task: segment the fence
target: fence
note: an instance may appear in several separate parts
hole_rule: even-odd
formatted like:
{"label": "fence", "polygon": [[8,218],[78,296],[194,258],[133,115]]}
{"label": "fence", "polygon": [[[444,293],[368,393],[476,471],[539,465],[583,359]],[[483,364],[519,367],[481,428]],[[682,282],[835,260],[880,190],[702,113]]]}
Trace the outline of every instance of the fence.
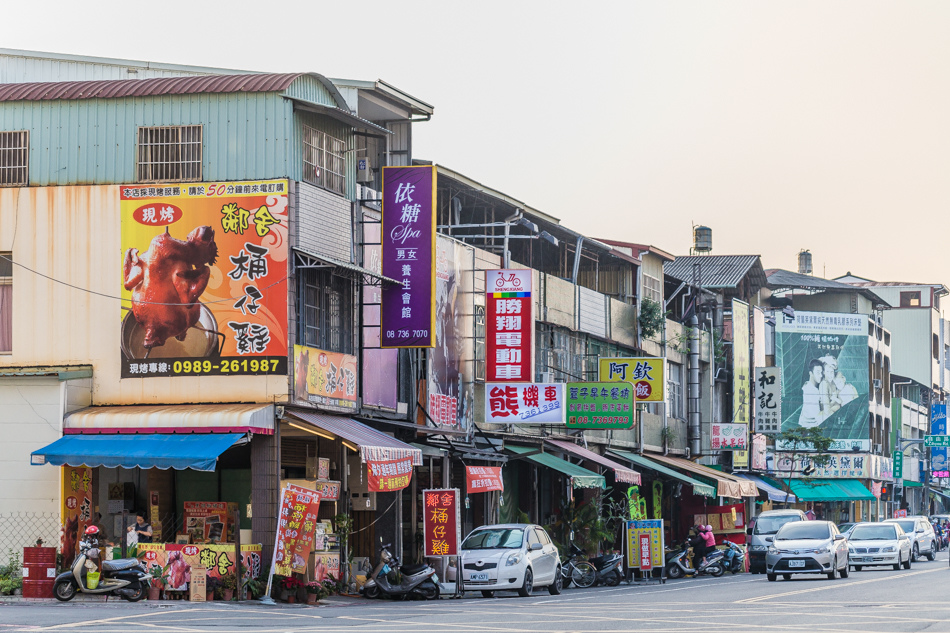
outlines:
{"label": "fence", "polygon": [[40,538],[43,542],[43,546],[60,548],[60,516],[56,513],[42,513],[20,512],[18,513],[0,514],[0,559],[5,563],[7,551],[11,550],[22,552],[22,548],[35,546]]}

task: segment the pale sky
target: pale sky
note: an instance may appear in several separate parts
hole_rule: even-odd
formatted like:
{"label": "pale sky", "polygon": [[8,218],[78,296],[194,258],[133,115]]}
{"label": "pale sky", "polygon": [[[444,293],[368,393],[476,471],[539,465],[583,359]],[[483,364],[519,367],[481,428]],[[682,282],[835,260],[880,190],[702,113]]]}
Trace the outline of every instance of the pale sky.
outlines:
{"label": "pale sky", "polygon": [[475,2],[292,2],[288,1],[212,3],[172,0],[159,3],[39,1],[4,5],[5,32],[1,47],[268,71],[314,71],[332,77],[384,79],[437,108],[432,121],[416,125],[415,155],[450,167],[559,218],[565,225],[589,235],[651,243],[675,254],[687,254],[693,222],[713,227],[714,254],[762,254],[765,267],[795,269],[798,250],[811,249],[817,274],[832,277],[849,272],[874,279],[950,283],[950,262],[946,255],[950,150],[950,3],[845,1],[747,2]]}

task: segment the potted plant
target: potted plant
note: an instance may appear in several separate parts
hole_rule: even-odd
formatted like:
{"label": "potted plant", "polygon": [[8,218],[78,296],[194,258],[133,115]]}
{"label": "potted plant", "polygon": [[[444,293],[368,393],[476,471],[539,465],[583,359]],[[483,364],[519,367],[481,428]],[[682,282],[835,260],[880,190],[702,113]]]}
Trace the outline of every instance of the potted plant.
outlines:
{"label": "potted plant", "polygon": [[208,576],[206,582],[206,601],[213,601],[222,588],[222,584],[219,578],[211,576]]}
{"label": "potted plant", "polygon": [[282,578],[281,582],[282,596],[286,595],[285,600],[291,604],[295,603],[297,591],[304,585],[299,579],[291,576]]}
{"label": "potted plant", "polygon": [[231,601],[234,596],[234,592],[237,587],[237,578],[235,574],[226,574],[221,579],[223,599],[226,601]]}
{"label": "potted plant", "polygon": [[307,604],[312,605],[322,598],[323,587],[321,582],[313,581],[306,584],[307,598]]}
{"label": "potted plant", "polygon": [[149,571],[151,576],[151,580],[148,592],[148,600],[160,600],[162,592],[167,583],[167,579],[164,577],[162,568],[157,566],[152,566]]}
{"label": "potted plant", "polygon": [[263,596],[266,589],[266,582],[260,579],[251,578],[246,581],[245,585],[248,591],[249,599],[257,599]]}

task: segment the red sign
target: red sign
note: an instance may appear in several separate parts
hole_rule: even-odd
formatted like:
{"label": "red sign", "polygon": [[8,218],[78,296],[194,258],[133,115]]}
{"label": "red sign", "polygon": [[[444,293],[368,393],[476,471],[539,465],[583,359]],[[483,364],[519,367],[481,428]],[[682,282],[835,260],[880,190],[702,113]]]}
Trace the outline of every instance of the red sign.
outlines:
{"label": "red sign", "polygon": [[646,381],[638,381],[635,385],[635,399],[639,401],[648,399],[652,393],[652,387],[650,383]]}
{"label": "red sign", "polygon": [[641,571],[647,571],[652,570],[651,543],[650,535],[642,532],[639,536],[638,547],[638,551],[639,567]]}
{"label": "red sign", "polygon": [[456,397],[438,394],[429,394],[429,413],[435,423],[441,426],[454,426],[458,425],[458,400]]}
{"label": "red sign", "polygon": [[460,538],[458,517],[459,507],[459,489],[424,490],[424,556],[451,556],[458,555]]}
{"label": "red sign", "polygon": [[411,479],[413,466],[411,457],[401,458],[402,459],[379,461],[367,461],[368,477],[368,487],[371,492],[389,492],[403,489],[409,486]]}
{"label": "red sign", "polygon": [[306,573],[308,559],[312,549],[320,499],[320,493],[297,486],[289,485],[282,492],[276,544],[274,573],[286,576],[296,573]]}
{"label": "red sign", "polygon": [[141,224],[153,226],[163,226],[173,224],[183,217],[183,211],[178,207],[169,203],[161,203],[157,202],[140,207],[133,212],[133,217],[135,221]]}
{"label": "red sign", "polygon": [[532,274],[530,270],[496,270],[486,271],[487,314],[486,331],[486,382],[532,382],[532,360],[533,346],[532,339],[533,323],[531,290]]}
{"label": "red sign", "polygon": [[467,494],[492,491],[503,491],[502,471],[502,467],[466,466],[467,482]]}
{"label": "red sign", "polygon": [[893,518],[906,518],[908,515],[908,511],[905,509],[894,510]]}

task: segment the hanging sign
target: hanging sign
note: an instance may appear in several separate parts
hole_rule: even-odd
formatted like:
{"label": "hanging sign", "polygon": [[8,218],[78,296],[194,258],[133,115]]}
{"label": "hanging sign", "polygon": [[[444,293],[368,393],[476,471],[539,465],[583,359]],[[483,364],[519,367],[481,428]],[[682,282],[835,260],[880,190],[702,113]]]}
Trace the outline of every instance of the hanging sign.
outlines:
{"label": "hanging sign", "polygon": [[485,419],[486,423],[507,424],[565,424],[565,412],[564,383],[525,383],[519,384],[485,383]]}
{"label": "hanging sign", "polygon": [[635,401],[633,395],[633,387],[628,383],[606,382],[594,382],[590,383],[567,383],[567,428],[603,429],[628,429],[634,427]]}
{"label": "hanging sign", "polygon": [[466,466],[467,489],[467,493],[471,494],[473,493],[493,491],[503,491],[502,468],[498,467],[474,466]]}
{"label": "hanging sign", "polygon": [[629,382],[635,387],[636,402],[663,402],[665,398],[665,362],[664,358],[644,357],[638,358],[599,358],[599,380],[603,382]]}
{"label": "hanging sign", "polygon": [[748,425],[744,424],[730,423],[711,423],[710,447],[714,450],[744,450],[748,449],[747,440]]}
{"label": "hanging sign", "polygon": [[756,367],[754,377],[755,399],[755,425],[757,433],[776,434],[781,431],[782,412],[781,408],[782,380],[780,367]]}
{"label": "hanging sign", "polygon": [[533,380],[533,350],[532,333],[534,326],[532,310],[532,271],[528,269],[492,270],[485,272],[486,294],[486,382],[504,381],[509,382],[529,382]]}
{"label": "hanging sign", "polygon": [[370,492],[390,492],[400,490],[409,486],[411,480],[413,464],[411,456],[393,460],[367,460],[368,480],[368,487]]}
{"label": "hanging sign", "polygon": [[423,491],[424,505],[424,556],[455,556],[459,554],[461,537],[460,530],[461,523],[459,519],[459,489],[432,489]]}

